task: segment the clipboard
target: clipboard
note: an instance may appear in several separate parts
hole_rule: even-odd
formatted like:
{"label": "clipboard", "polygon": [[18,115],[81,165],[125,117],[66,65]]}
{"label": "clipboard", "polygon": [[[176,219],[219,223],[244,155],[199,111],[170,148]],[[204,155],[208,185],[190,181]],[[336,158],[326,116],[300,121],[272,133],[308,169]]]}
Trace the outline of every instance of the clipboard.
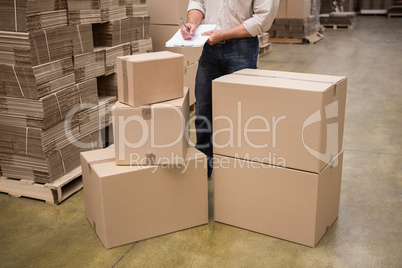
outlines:
{"label": "clipboard", "polygon": [[200,35],[204,32],[212,30],[216,28],[216,24],[202,24],[197,27],[197,28],[192,39],[188,40],[184,40],[179,29],[171,39],[165,43],[166,48],[167,47],[201,47],[205,44],[209,37]]}

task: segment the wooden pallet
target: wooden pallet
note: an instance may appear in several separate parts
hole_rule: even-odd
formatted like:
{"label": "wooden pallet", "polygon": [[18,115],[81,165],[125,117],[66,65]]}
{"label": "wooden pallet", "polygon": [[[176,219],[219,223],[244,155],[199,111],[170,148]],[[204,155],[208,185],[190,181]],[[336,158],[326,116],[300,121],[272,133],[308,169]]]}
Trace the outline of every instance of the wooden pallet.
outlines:
{"label": "wooden pallet", "polygon": [[360,9],[360,14],[363,15],[386,15],[387,13],[387,9],[362,9],[361,11]]}
{"label": "wooden pallet", "polygon": [[355,24],[348,25],[346,24],[323,24],[324,27],[329,28],[334,28],[332,29],[337,30],[338,28],[349,29],[353,29],[355,28]]}
{"label": "wooden pallet", "polygon": [[277,43],[296,44],[314,44],[321,40],[324,36],[318,32],[304,38],[272,38],[271,36],[270,41],[272,43]]}
{"label": "wooden pallet", "polygon": [[402,13],[388,13],[388,18],[395,17],[401,17],[402,15]]}
{"label": "wooden pallet", "polygon": [[83,183],[81,173],[81,167],[79,167],[74,170],[68,173],[59,179],[51,183],[42,184],[33,182],[34,181],[12,179],[3,177],[0,177],[0,192],[8,193],[11,197],[27,197],[42,200],[49,204],[59,204],[70,196],[78,191],[83,188]]}

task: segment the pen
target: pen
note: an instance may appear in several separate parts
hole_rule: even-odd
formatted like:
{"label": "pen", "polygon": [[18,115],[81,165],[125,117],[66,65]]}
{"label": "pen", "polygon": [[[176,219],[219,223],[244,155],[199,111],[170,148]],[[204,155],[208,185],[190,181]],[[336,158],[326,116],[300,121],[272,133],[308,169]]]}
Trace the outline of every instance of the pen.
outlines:
{"label": "pen", "polygon": [[189,34],[190,32],[190,31],[183,19],[182,17],[181,20],[181,21],[186,29]]}

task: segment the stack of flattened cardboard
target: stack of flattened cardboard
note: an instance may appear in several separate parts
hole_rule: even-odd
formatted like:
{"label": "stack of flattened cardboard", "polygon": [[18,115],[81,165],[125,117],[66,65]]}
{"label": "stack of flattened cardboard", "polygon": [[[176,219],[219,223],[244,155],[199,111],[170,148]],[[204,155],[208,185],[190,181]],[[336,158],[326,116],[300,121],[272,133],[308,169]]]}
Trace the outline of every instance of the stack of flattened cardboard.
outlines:
{"label": "stack of flattened cardboard", "polygon": [[308,37],[316,33],[319,27],[317,24],[318,14],[311,14],[311,0],[280,0],[278,11],[276,17],[270,30],[269,31],[270,37],[275,38],[288,38],[303,39]]}
{"label": "stack of flattened cardboard", "polygon": [[150,38],[146,39],[142,39],[130,42],[131,46],[131,52],[133,56],[135,54],[148,53],[153,51],[152,39]]}
{"label": "stack of flattened cardboard", "polygon": [[69,25],[101,23],[116,20],[122,19],[126,17],[126,7],[124,1],[114,0],[87,0],[89,1],[81,0],[67,0],[68,4]]}
{"label": "stack of flattened cardboard", "polygon": [[78,83],[89,79],[94,78],[101,76],[105,74],[105,53],[101,50],[75,56],[74,59],[74,71],[77,84]]}
{"label": "stack of flattened cardboard", "polygon": [[68,24],[67,19],[67,4],[66,0],[49,0],[45,1],[41,0],[15,0],[11,1],[3,1],[0,7],[0,31],[7,31],[24,32],[61,26],[65,26]]}
{"label": "stack of flattened cardboard", "polygon": [[305,38],[315,33],[316,33],[316,20],[314,14],[305,18],[300,19],[296,18],[292,19],[284,18],[276,18],[272,26],[269,31],[270,37],[283,38]]}
{"label": "stack of flattened cardboard", "polygon": [[150,19],[148,15],[143,17],[132,17],[120,20],[111,21],[107,23],[98,24],[94,24],[93,26],[94,42],[95,46],[113,46],[125,43],[132,41],[149,38],[149,23]]}
{"label": "stack of flattened cardboard", "polygon": [[105,247],[109,248],[208,223],[208,205],[206,155],[187,145],[189,106],[188,89],[183,87],[183,55],[166,51],[138,55],[119,57],[117,65],[118,93],[119,100],[113,109],[115,147],[89,152],[82,153],[82,163],[86,216]]}
{"label": "stack of flattened cardboard", "polygon": [[166,41],[170,39],[178,30],[181,26],[180,18],[187,19],[187,9],[189,1],[185,0],[162,1],[154,0],[147,0],[148,12],[151,18],[150,35],[152,39],[154,51],[171,51],[176,53],[180,53],[184,55],[184,86],[189,87],[190,95],[190,106],[195,105],[195,79],[199,58],[202,52],[202,47],[197,48],[193,47],[171,47],[167,48],[165,45]]}
{"label": "stack of flattened cardboard", "polygon": [[91,52],[93,52],[94,47],[93,38],[92,25],[90,24],[79,24],[81,25],[70,26],[71,34],[73,49],[73,54],[74,56]]}
{"label": "stack of flattened cardboard", "polygon": [[217,221],[309,246],[314,247],[338,217],[340,195],[343,151],[342,146],[345,110],[347,81],[346,77],[247,69],[213,80],[214,178],[214,214]]}
{"label": "stack of flattened cardboard", "polygon": [[65,59],[59,60],[32,67],[23,67],[11,65],[0,65],[0,76],[4,93],[3,96],[20,98],[35,99],[39,99],[57,91],[68,85],[73,84],[75,79],[73,71],[73,65],[71,57]]}
{"label": "stack of flattened cardboard", "polygon": [[[0,162],[3,172],[3,176],[14,178],[31,180],[35,182],[44,183],[52,182],[58,178],[73,170],[79,166],[79,153],[93,148],[98,141],[99,126],[97,125],[98,111],[88,110],[86,106],[96,106],[98,102],[96,78],[82,83],[65,86],[60,89],[41,98],[37,99],[2,97],[1,102],[0,129],[1,156]],[[90,146],[77,146],[76,140],[81,142],[91,138]],[[87,120],[88,116],[92,120]],[[66,123],[70,124],[67,128]]]}
{"label": "stack of flattened cardboard", "polygon": [[148,12],[146,0],[126,0],[126,13],[127,17],[138,16],[148,16]]}
{"label": "stack of flattened cardboard", "polygon": [[[116,68],[116,57],[131,54],[132,41],[136,41],[144,52],[153,51],[149,44],[149,17],[136,17],[126,18],[126,6],[124,1],[112,0],[56,0],[16,0],[0,6],[0,64],[0,124],[1,128],[0,141],[0,165],[3,175],[11,178],[32,180],[41,183],[54,181],[71,170],[79,166],[79,152],[100,148],[106,143],[100,139],[100,130],[111,124],[110,108],[117,99],[117,79],[113,79]],[[94,42],[94,36],[107,36],[109,27],[102,28],[91,24],[105,22],[105,26],[117,22],[124,21],[120,26],[123,42],[100,48],[98,40]],[[69,19],[71,25],[67,25],[67,14],[71,15]],[[98,93],[98,84],[101,89]],[[112,31],[113,36],[117,31]]]}
{"label": "stack of flattened cardboard", "polygon": [[126,19],[118,20],[100,24],[93,24],[94,46],[114,46],[134,40],[136,34],[134,29],[131,28],[130,21],[127,17]]}

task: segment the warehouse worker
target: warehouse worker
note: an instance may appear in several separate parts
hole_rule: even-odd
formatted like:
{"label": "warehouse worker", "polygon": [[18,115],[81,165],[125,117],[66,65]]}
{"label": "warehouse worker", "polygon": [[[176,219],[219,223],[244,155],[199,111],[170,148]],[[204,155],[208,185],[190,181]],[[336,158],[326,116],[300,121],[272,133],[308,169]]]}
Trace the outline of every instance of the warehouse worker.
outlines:
{"label": "warehouse worker", "polygon": [[190,0],[188,6],[187,23],[181,27],[181,33],[184,39],[191,39],[203,18],[206,24],[217,24],[217,29],[202,33],[210,38],[204,46],[202,54],[199,60],[199,65],[196,77],[195,95],[196,97],[196,121],[195,119],[197,141],[196,148],[206,154],[208,158],[208,177],[210,177],[213,169],[212,160],[213,153],[212,148],[212,80],[224,75],[246,68],[257,68],[257,59],[259,51],[259,44],[257,36],[269,30],[275,17],[279,4],[279,0]]}

